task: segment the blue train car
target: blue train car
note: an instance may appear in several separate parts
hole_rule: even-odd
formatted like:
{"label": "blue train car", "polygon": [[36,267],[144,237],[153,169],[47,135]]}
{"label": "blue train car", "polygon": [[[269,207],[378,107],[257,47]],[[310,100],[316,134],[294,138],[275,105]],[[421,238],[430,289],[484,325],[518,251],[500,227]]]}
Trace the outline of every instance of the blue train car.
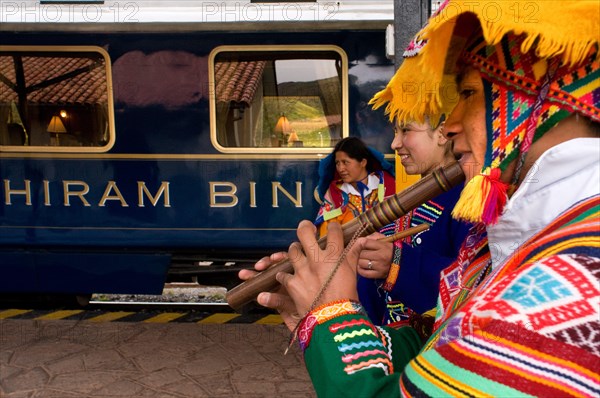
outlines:
{"label": "blue train car", "polygon": [[319,205],[314,197],[318,162],[342,138],[353,134],[388,155],[393,132],[382,112],[373,112],[367,103],[374,93],[383,88],[394,72],[393,62],[386,57],[386,28],[393,20],[393,1],[302,2],[208,1],[131,2],[101,1],[0,1],[0,292],[38,292],[80,294],[103,293],[133,293],[160,294],[168,275],[199,274],[201,283],[212,283],[223,275],[235,284],[236,276],[226,273],[248,265],[266,253],[286,248],[294,239],[298,221],[315,217]]}

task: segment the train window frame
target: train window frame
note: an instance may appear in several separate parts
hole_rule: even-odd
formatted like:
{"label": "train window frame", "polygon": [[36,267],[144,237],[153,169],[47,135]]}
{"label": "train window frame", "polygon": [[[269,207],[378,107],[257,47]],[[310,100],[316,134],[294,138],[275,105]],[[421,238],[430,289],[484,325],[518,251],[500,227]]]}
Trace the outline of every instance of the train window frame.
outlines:
{"label": "train window frame", "polygon": [[98,55],[104,59],[104,71],[106,79],[106,91],[107,103],[106,103],[108,135],[105,140],[105,144],[96,146],[67,146],[37,145],[33,146],[27,145],[0,145],[0,153],[103,153],[107,152],[114,146],[116,139],[113,86],[111,61],[110,56],[106,50],[98,46],[1,46],[1,53],[21,53],[25,54],[48,53],[66,54],[71,53],[93,53]]}
{"label": "train window frame", "polygon": [[341,47],[333,45],[226,45],[214,48],[209,55],[208,64],[209,97],[210,131],[210,137],[213,147],[221,153],[230,154],[260,154],[264,155],[275,154],[323,154],[332,150],[334,146],[306,147],[302,146],[260,147],[225,147],[218,141],[215,69],[215,60],[219,54],[224,52],[273,53],[309,52],[320,53],[334,52],[339,55],[341,62],[341,125],[340,140],[349,136],[349,127],[348,60],[347,54]]}

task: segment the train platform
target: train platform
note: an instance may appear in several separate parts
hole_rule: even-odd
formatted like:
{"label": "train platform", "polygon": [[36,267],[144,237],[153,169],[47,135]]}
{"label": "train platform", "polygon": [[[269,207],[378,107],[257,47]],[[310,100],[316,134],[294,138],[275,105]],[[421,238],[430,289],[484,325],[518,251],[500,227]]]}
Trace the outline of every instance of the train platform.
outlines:
{"label": "train platform", "polygon": [[11,398],[181,397],[315,397],[309,377],[304,366],[302,353],[296,345],[284,356],[289,336],[287,328],[280,324],[257,323],[147,322],[114,322],[64,319],[56,320],[39,317],[32,319],[18,319],[7,317],[0,320],[0,397]]}

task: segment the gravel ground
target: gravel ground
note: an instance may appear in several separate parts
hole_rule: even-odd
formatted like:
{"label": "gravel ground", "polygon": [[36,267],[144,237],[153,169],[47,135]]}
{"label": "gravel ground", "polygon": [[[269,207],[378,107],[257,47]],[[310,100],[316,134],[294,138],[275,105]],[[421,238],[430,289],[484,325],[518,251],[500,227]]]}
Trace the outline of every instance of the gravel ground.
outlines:
{"label": "gravel ground", "polygon": [[109,301],[132,302],[176,302],[205,303],[226,303],[225,296],[227,291],[224,287],[202,286],[196,284],[186,283],[172,283],[165,286],[162,295],[124,295],[102,294],[94,294],[91,299],[93,301]]}

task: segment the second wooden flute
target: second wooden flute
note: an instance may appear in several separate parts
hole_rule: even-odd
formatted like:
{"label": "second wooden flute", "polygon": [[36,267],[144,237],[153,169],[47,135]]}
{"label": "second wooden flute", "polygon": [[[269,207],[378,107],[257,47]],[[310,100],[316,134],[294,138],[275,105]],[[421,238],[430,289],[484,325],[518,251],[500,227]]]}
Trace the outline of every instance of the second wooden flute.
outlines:
{"label": "second wooden flute", "polygon": [[426,223],[418,225],[396,233],[392,235],[381,238],[379,241],[386,242],[393,242],[418,233],[424,231],[428,230],[430,226]]}
{"label": "second wooden flute", "polygon": [[[421,204],[451,189],[464,181],[465,176],[459,164],[454,162],[450,165],[436,170],[406,189],[390,197],[342,226],[344,241],[345,246],[357,231],[362,231],[361,236],[366,236],[393,222]],[[226,293],[226,300],[233,309],[238,310],[251,301],[255,299],[260,292],[273,290],[279,286],[274,276],[279,272],[293,272],[293,267],[289,260],[285,259],[272,265],[264,271],[235,287]],[[321,248],[326,248],[326,236],[319,238],[318,243]]]}

